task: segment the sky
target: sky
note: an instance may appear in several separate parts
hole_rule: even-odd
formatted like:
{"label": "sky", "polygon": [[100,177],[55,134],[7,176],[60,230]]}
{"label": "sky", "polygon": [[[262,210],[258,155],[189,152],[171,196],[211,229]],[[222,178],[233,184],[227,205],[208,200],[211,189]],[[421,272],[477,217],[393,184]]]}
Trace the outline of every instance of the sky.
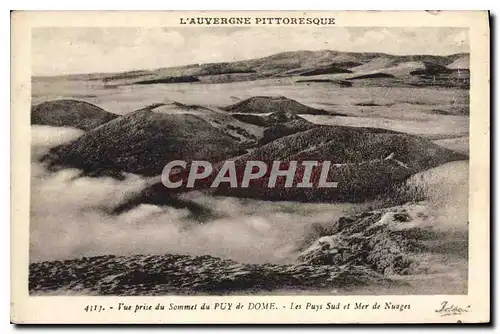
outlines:
{"label": "sky", "polygon": [[55,75],[100,72],[114,72],[143,69],[149,69],[201,63],[243,60],[268,56],[279,52],[303,50],[330,50],[356,52],[381,52],[399,55],[424,54],[447,55],[456,53],[469,52],[468,30],[461,28],[418,28],[316,27],[275,27],[271,28],[249,27],[236,28],[232,27],[140,28],[96,28],[53,27],[49,28],[33,28],[32,33],[32,75]]}

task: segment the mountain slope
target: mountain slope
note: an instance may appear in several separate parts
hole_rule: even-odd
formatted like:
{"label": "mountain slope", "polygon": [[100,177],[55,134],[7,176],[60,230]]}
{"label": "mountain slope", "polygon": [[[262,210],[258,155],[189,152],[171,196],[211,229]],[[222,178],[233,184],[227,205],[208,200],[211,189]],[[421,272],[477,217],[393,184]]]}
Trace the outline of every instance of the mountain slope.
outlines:
{"label": "mountain slope", "polygon": [[294,100],[281,96],[277,97],[265,96],[255,96],[250,98],[229,106],[219,108],[232,113],[254,113],[259,114],[281,112],[281,113],[300,114],[323,115],[327,115],[331,114],[324,110],[315,109],[302,104]]}
{"label": "mountain slope", "polygon": [[120,116],[108,112],[101,108],[85,101],[71,100],[68,99],[64,100],[57,100],[44,102],[31,107],[31,124],[46,125],[62,127],[72,127],[87,131],[93,129],[114,119]]}
{"label": "mountain slope", "polygon": [[[247,161],[260,161],[266,163],[267,171],[261,178],[252,180],[247,188],[231,188],[228,183],[221,183],[216,189],[209,189],[221,166],[215,167],[210,177],[196,182],[194,188],[181,187],[174,189],[168,189],[160,183],[151,186],[121,206],[129,208],[142,203],[149,203],[160,205],[168,203],[172,196],[172,192],[178,193],[195,189],[209,191],[216,195],[280,201],[335,202],[339,201],[358,202],[373,198],[384,193],[388,194],[410,176],[418,172],[455,160],[467,160],[466,156],[439,146],[419,137],[382,129],[370,128],[356,128],[340,126],[313,126],[313,128],[279,138],[234,159],[238,183],[240,185]],[[284,178],[278,178],[276,187],[268,187],[270,172],[273,161],[282,161],[281,168],[289,167],[289,161],[298,161],[292,187],[284,187]],[[302,188],[295,186],[301,181],[305,171],[301,161],[318,161],[319,165],[313,169],[310,178],[313,187]],[[327,181],[338,182],[337,187],[331,188],[317,187],[324,161],[331,161]],[[186,179],[189,167],[174,177],[174,181]]]}
{"label": "mountain slope", "polygon": [[191,114],[168,114],[155,112],[147,108],[126,115],[110,122],[85,134],[69,144],[57,147],[51,150],[47,158],[55,165],[64,165],[79,168],[91,175],[99,175],[100,173],[119,172],[135,173],[150,176],[160,174],[166,163],[173,160],[186,160],[201,159],[211,161],[218,161],[243,152],[238,141],[212,126],[201,118]]}
{"label": "mountain slope", "polygon": [[452,63],[447,65],[447,68],[452,69],[469,69],[470,65],[470,60],[469,55],[464,55],[464,56],[457,59]]}
{"label": "mountain slope", "polygon": [[431,168],[449,161],[464,159],[462,155],[441,147],[419,137],[383,129],[341,126],[317,126],[312,129],[280,138],[257,149],[241,158],[247,160],[279,160],[283,161],[298,160],[329,160],[336,164],[351,163],[357,163],[369,160],[385,158],[394,152],[394,158],[402,162],[412,169],[421,170]]}

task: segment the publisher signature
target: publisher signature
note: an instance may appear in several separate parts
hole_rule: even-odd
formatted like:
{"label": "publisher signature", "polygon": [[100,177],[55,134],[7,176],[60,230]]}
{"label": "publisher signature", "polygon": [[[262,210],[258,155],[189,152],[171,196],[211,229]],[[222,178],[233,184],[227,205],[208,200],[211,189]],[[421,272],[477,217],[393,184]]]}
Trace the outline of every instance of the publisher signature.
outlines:
{"label": "publisher signature", "polygon": [[447,301],[443,301],[438,309],[435,310],[435,312],[440,314],[441,316],[460,315],[465,313],[469,313],[471,305],[469,305],[465,307],[452,304],[451,304]]}

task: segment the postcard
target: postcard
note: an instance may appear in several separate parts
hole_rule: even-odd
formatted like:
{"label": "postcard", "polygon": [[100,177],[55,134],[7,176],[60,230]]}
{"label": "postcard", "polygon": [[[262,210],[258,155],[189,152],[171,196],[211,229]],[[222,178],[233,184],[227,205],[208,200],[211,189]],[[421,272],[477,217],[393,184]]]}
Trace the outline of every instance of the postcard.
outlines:
{"label": "postcard", "polygon": [[263,11],[136,11],[13,11],[12,16],[12,121],[11,322],[21,324],[234,324],[484,323],[490,321],[490,60],[489,13],[480,11],[343,11],[339,12]]}

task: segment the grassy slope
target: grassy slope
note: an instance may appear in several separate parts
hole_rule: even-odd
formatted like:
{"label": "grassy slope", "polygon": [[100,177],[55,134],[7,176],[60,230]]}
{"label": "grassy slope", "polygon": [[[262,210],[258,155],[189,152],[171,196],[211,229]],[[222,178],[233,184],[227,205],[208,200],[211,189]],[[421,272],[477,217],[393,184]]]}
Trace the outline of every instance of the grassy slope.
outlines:
{"label": "grassy slope", "polygon": [[31,114],[31,124],[46,125],[61,127],[73,127],[87,131],[93,129],[114,119],[119,116],[114,114],[110,113],[99,107],[84,101],[70,100],[63,100],[48,101],[41,103],[32,107]]}
{"label": "grassy slope", "polygon": [[[339,201],[358,202],[367,200],[391,190],[411,175],[423,170],[451,161],[466,159],[466,156],[439,146],[425,139],[382,129],[321,126],[279,138],[253,150],[249,153],[236,158],[236,170],[240,182],[246,161],[253,160],[266,162],[269,171],[264,177],[250,182],[250,188],[230,188],[224,183],[214,190],[216,195],[230,196],[271,200],[287,200],[305,202],[324,202]],[[284,178],[279,178],[275,188],[268,188],[269,172],[274,160],[285,162],[293,160],[301,161],[312,160],[324,161],[329,160],[335,165],[331,166],[328,180],[338,182],[338,188],[283,188]],[[143,203],[168,204],[172,197],[172,191],[180,192],[193,190],[181,187],[175,190],[168,189],[159,183],[146,189],[140,194],[121,206],[128,208]],[[217,168],[204,182],[195,183],[195,189],[207,189],[217,172]],[[294,181],[294,185],[302,179],[303,170],[299,163]],[[312,175],[313,185],[318,183],[320,168],[316,168]]]}
{"label": "grassy slope", "polygon": [[103,171],[124,172],[152,175],[160,174],[166,163],[172,160],[180,160],[202,159],[213,161],[217,161],[239,153],[241,149],[237,141],[215,128],[199,117],[189,114],[170,114],[156,113],[147,108],[129,114],[108,123],[87,133],[69,144],[55,148],[50,152],[51,160],[58,164],[73,166],[92,174],[98,174]]}
{"label": "grassy slope", "polygon": [[235,113],[267,113],[282,112],[294,114],[328,115],[331,114],[325,111],[309,107],[289,98],[283,97],[256,96],[229,106],[221,107],[222,110]]}

